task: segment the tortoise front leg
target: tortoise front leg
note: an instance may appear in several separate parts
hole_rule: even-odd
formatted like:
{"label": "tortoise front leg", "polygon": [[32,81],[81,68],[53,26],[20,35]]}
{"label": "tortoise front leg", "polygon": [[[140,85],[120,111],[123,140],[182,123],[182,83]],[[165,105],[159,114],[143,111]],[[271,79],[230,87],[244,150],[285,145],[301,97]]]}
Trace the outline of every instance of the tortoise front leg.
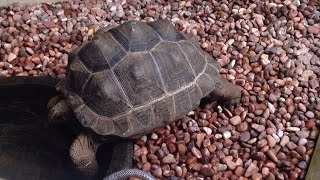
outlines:
{"label": "tortoise front leg", "polygon": [[71,159],[78,170],[84,174],[88,179],[91,179],[97,174],[98,170],[98,163],[96,159],[96,153],[98,149],[98,148],[101,144],[97,142],[96,142],[89,136],[83,133],[82,133],[78,135],[78,136],[73,142],[71,146],[69,151]]}
{"label": "tortoise front leg", "polygon": [[228,105],[233,105],[240,102],[241,98],[242,91],[242,87],[241,87],[230,82],[226,79],[222,77],[221,80],[221,84],[217,85],[216,89],[212,92],[210,94],[211,97],[221,103]]}
{"label": "tortoise front leg", "polygon": [[48,118],[49,122],[57,123],[60,122],[67,122],[71,119],[72,111],[65,100],[64,100],[62,96],[56,96],[52,98],[48,101],[47,107],[49,111]]}

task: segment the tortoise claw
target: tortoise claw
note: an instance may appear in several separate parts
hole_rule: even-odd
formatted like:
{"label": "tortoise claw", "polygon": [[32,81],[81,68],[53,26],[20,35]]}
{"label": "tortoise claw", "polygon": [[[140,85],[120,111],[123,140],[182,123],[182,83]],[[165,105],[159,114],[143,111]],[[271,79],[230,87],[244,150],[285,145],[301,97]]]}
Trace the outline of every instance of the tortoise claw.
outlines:
{"label": "tortoise claw", "polygon": [[[49,108],[48,121],[52,123],[65,122],[69,121],[71,117],[72,112],[70,107],[67,105],[66,101],[62,99],[58,102],[50,109]],[[52,102],[56,101],[56,99],[51,100],[53,101],[50,100],[48,104],[48,109],[49,107],[49,103]]]}

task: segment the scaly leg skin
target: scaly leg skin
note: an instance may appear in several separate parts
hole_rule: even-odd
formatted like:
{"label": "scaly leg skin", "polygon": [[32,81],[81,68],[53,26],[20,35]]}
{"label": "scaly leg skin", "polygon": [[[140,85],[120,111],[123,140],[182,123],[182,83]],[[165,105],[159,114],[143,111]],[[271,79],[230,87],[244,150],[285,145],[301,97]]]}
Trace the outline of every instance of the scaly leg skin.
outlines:
{"label": "scaly leg skin", "polygon": [[67,122],[71,119],[72,114],[72,110],[71,109],[68,105],[66,101],[60,96],[56,96],[52,98],[48,101],[47,107],[49,110],[48,118],[49,122],[53,123],[57,123],[62,122],[62,123]]}
{"label": "scaly leg skin", "polygon": [[47,109],[50,110],[60,101],[63,99],[62,95],[57,95],[53,97],[52,97],[47,104]]}
{"label": "scaly leg skin", "polygon": [[240,103],[242,91],[242,87],[241,87],[230,82],[226,79],[225,78],[221,78],[221,83],[210,95],[212,98],[218,100],[218,102],[222,103],[226,105],[234,105],[238,103]]}
{"label": "scaly leg skin", "polygon": [[98,163],[96,159],[96,153],[100,144],[96,142],[91,138],[82,132],[81,135],[80,133],[76,139],[75,139],[70,148],[70,155],[71,159],[78,170],[83,173],[84,176],[88,179],[93,179],[96,174],[97,174],[98,170]]}

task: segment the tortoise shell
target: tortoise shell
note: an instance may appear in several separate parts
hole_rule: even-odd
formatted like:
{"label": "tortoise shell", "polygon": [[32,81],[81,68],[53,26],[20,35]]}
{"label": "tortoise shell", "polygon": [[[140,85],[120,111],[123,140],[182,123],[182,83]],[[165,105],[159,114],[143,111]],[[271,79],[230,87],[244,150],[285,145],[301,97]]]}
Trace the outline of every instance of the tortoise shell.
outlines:
{"label": "tortoise shell", "polygon": [[220,64],[200,48],[197,39],[193,36],[179,32],[168,20],[160,20],[153,22],[128,21],[114,28],[105,27],[98,30],[93,38],[74,50],[70,55],[65,79],[57,90],[64,92],[67,100],[74,111],[77,118],[82,125],[91,129],[100,135],[113,135],[123,137],[132,137],[148,133],[157,127],[161,127],[169,124],[182,117],[199,105],[201,99],[213,91],[220,82]]}

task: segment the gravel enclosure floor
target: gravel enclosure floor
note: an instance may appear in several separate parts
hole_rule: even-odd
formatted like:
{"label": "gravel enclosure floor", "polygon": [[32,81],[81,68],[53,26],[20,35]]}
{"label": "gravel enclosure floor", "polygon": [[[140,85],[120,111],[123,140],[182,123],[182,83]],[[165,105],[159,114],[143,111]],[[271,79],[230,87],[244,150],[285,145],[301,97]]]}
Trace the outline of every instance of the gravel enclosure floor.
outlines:
{"label": "gravel enclosure floor", "polygon": [[158,178],[176,177],[184,179],[263,179],[304,179],[319,132],[320,118],[319,78],[320,72],[320,4],[318,0],[311,2],[307,0],[279,0],[269,1],[213,0],[209,1],[193,0],[182,1],[168,0],[90,0],[82,1],[76,0],[65,3],[30,5],[15,5],[0,9],[0,77],[17,76],[64,76],[68,60],[68,53],[84,41],[91,38],[98,28],[109,25],[115,25],[128,20],[153,21],[157,19],[170,19],[180,31],[197,35],[202,48],[215,58],[223,67],[221,74],[234,83],[244,87],[242,102],[239,106],[227,108],[206,105],[191,112],[187,116],[136,141],[135,146],[135,166],[151,173]]}

